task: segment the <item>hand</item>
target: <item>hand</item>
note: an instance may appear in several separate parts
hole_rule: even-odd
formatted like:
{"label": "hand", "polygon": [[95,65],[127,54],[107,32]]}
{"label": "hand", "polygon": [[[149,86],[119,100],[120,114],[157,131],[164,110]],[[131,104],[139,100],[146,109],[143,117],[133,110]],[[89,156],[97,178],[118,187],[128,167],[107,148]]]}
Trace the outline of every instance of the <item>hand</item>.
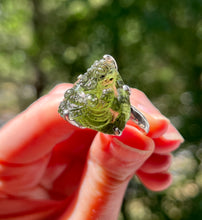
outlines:
{"label": "hand", "polygon": [[121,136],[111,136],[88,129],[81,129],[73,126],[60,117],[57,111],[60,102],[66,89],[70,88],[72,84],[62,84],[55,87],[51,92],[34,103],[26,110],[5,125],[0,132],[0,220],[36,220],[45,219],[76,220],[80,219],[84,220],[97,219],[103,220],[107,219],[114,220],[118,218],[119,211],[126,188],[131,178],[136,174],[145,186],[151,190],[158,191],[167,188],[171,183],[171,176],[167,171],[171,162],[170,152],[177,148],[183,140],[181,136],[171,123],[155,108],[143,93],[136,89],[132,89],[131,103],[145,115],[150,124],[150,131],[147,136],[137,129],[132,121],[128,122]]}

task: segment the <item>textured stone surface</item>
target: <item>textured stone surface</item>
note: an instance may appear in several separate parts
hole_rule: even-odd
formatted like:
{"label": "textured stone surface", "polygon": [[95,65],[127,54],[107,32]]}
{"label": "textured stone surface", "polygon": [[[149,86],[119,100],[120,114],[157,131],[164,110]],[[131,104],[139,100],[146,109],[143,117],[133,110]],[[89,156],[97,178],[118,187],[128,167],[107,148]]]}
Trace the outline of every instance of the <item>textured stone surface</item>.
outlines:
{"label": "textured stone surface", "polygon": [[79,76],[77,81],[72,88],[67,90],[64,95],[64,99],[61,103],[58,111],[62,117],[69,121],[73,125],[83,128],[90,128],[104,133],[111,134],[120,135],[125,126],[125,125],[129,118],[131,113],[129,95],[130,97],[130,91],[129,87],[125,85],[118,71],[117,64],[113,57],[109,55],[105,55],[101,60],[95,61],[93,65],[88,69],[86,73]]}

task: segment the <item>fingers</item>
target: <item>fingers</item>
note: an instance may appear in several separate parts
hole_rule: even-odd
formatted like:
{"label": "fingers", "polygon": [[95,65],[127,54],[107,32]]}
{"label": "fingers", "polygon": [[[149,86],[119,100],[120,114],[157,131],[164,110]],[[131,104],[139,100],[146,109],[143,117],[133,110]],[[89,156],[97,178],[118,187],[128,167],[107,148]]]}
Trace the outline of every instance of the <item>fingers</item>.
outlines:
{"label": "fingers", "polygon": [[12,164],[6,163],[1,163],[0,168],[0,191],[14,196],[19,193],[28,189],[30,189],[36,186],[40,181],[45,171],[48,162],[50,157],[50,155],[46,155],[46,156],[34,162],[27,165]]}
{"label": "fingers", "polygon": [[172,124],[169,124],[167,131],[161,137],[154,139],[155,147],[154,153],[143,165],[136,173],[139,178],[146,187],[151,190],[156,191],[160,191],[165,189],[172,183],[172,179],[170,173],[169,175],[168,170],[171,164],[171,157],[170,153],[174,150],[179,147],[179,146],[184,140],[182,136],[180,134]]}
{"label": "fingers", "polygon": [[57,194],[64,197],[69,196],[74,193],[78,186],[80,182],[89,148],[93,140],[96,132],[92,130],[83,129],[78,130],[74,132],[74,133],[71,137],[55,146],[52,152],[51,158],[42,179],[41,180],[41,184],[44,188],[54,192],[54,198]]}
{"label": "fingers", "polygon": [[61,220],[69,219],[67,220],[79,219],[88,220],[98,219],[102,220],[109,219],[114,220],[118,218],[119,211],[125,190],[129,181],[132,177],[134,173],[152,153],[154,148],[154,144],[151,138],[148,137],[134,127],[127,125],[123,132],[122,136],[118,137],[107,135],[100,133],[97,134],[91,146],[87,161],[87,162],[75,204],[70,211],[67,211]]}
{"label": "fingers", "polygon": [[147,160],[141,167],[140,170],[147,173],[158,173],[167,171],[171,164],[172,160],[172,156],[170,154],[164,155],[162,155],[156,154],[155,153],[151,155]]}
{"label": "fingers", "polygon": [[31,200],[19,199],[15,199],[11,198],[13,199],[7,199],[1,200],[0,213],[0,219],[13,220],[18,220],[45,219],[58,219],[57,217],[63,208],[64,204],[61,203],[64,203],[60,201],[46,200]]}
{"label": "fingers", "polygon": [[165,134],[158,138],[154,139],[155,145],[155,153],[162,154],[166,154],[171,152],[178,148],[179,146],[184,140],[183,138],[177,130],[172,124],[169,124],[168,128]]}
{"label": "fingers", "polygon": [[183,142],[183,138],[175,128],[169,121],[169,120],[162,115],[155,107],[145,95],[145,94],[140,91],[136,89],[132,89],[131,104],[143,112],[148,121],[150,125],[150,130],[148,136],[153,138],[155,145],[154,153],[149,158],[141,167],[136,173],[139,178],[144,185],[149,189],[155,191],[159,191],[167,188],[171,184],[172,180],[171,175],[167,172],[170,166],[171,162],[171,156],[169,153],[176,149]]}
{"label": "fingers", "polygon": [[137,170],[137,175],[143,184],[149,189],[153,191],[160,191],[166,189],[171,184],[172,180],[172,178],[170,174],[166,172],[164,173],[146,173],[140,170],[138,172]]}
{"label": "fingers", "polygon": [[47,95],[38,100],[27,109],[12,120],[3,127],[0,132],[0,161],[10,162],[15,163],[30,163],[37,160],[42,157],[49,153],[56,144],[71,136],[78,128],[71,125],[63,119],[62,119],[58,113],[58,108],[59,104],[63,97],[65,90],[72,86],[69,84],[61,84],[55,88]]}
{"label": "fingers", "polygon": [[171,160],[172,158],[170,154],[166,155],[152,154],[149,158],[136,173],[136,174],[143,184],[149,189],[155,191],[160,191],[165,189],[171,184],[172,180],[171,176],[167,171],[171,164]]}

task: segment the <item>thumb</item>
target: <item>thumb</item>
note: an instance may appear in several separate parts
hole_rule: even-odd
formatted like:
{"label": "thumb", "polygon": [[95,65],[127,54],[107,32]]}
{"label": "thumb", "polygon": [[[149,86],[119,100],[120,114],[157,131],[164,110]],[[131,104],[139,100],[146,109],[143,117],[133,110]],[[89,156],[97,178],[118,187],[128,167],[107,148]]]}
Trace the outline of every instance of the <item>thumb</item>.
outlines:
{"label": "thumb", "polygon": [[127,125],[123,132],[123,134],[119,137],[112,136],[101,133],[97,134],[93,142],[88,156],[83,178],[73,207],[65,213],[61,220],[70,219],[68,220],[81,219],[85,220],[96,219],[103,220],[108,219],[113,220],[118,219],[118,216],[123,197],[129,181],[137,170],[151,154],[153,152],[154,146],[152,139],[146,136],[134,127]]}

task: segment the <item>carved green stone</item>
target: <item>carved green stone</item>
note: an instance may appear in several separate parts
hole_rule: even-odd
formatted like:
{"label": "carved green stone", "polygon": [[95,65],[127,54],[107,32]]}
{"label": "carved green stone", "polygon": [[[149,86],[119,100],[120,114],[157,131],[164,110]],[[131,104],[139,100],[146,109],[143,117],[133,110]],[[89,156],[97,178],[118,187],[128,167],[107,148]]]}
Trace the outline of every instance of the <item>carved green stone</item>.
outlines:
{"label": "carved green stone", "polygon": [[85,74],[79,76],[77,81],[72,88],[67,90],[64,95],[64,100],[60,104],[58,112],[60,113],[60,115],[72,124],[81,128],[88,128],[105,133],[110,134],[116,135],[120,135],[124,128],[127,121],[129,120],[131,112],[129,96],[130,96],[130,91],[129,86],[125,85],[118,71],[117,64],[113,57],[109,55],[105,55],[101,60],[95,61],[93,65],[89,68]]}

